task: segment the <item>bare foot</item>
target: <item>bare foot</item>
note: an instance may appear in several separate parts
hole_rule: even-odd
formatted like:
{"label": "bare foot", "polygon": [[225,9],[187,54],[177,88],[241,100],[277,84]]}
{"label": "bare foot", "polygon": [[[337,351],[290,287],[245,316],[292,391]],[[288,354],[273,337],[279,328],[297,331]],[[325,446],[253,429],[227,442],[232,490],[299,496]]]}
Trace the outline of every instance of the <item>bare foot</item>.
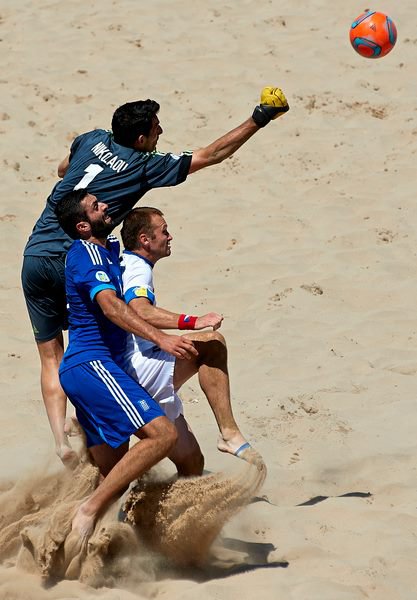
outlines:
{"label": "bare foot", "polygon": [[96,515],[88,514],[85,506],[88,501],[84,501],[78,508],[72,521],[72,529],[65,541],[64,546],[65,574],[65,578],[70,579],[77,579],[80,574],[82,565],[87,552],[88,541],[94,530]]}
{"label": "bare foot", "polygon": [[78,508],[72,521],[72,532],[76,532],[80,539],[88,539],[91,535],[94,529],[96,518],[96,514],[89,512],[86,508],[87,500],[81,504]]}
{"label": "bare foot", "polygon": [[219,451],[229,453],[249,463],[254,465],[259,469],[264,469],[265,465],[261,455],[245,440],[241,434],[237,434],[229,440],[219,437],[217,446]]}
{"label": "bare foot", "polygon": [[247,442],[240,432],[239,432],[227,437],[223,433],[223,436],[219,436],[217,446],[219,451],[232,454],[237,456],[240,448],[246,444]]}

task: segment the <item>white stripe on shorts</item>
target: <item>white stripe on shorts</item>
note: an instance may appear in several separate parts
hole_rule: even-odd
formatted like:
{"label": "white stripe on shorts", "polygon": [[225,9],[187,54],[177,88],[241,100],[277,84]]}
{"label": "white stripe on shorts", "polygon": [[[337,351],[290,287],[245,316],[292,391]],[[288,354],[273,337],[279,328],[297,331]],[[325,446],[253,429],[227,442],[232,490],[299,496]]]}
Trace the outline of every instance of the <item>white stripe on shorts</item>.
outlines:
{"label": "white stripe on shorts", "polygon": [[111,394],[135,427],[140,428],[146,424],[137,409],[128,397],[110,372],[105,368],[100,360],[92,361],[90,363]]}

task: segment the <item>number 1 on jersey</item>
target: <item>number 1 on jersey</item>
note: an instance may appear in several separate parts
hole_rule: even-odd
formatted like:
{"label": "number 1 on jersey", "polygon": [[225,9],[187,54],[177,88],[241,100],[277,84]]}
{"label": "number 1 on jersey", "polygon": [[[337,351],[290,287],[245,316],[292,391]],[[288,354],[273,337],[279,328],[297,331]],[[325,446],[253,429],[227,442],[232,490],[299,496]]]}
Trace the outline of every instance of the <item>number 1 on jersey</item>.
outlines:
{"label": "number 1 on jersey", "polygon": [[75,191],[82,188],[86,188],[91,182],[100,172],[104,170],[104,168],[97,164],[89,164],[85,170],[85,174],[79,182],[74,188]]}

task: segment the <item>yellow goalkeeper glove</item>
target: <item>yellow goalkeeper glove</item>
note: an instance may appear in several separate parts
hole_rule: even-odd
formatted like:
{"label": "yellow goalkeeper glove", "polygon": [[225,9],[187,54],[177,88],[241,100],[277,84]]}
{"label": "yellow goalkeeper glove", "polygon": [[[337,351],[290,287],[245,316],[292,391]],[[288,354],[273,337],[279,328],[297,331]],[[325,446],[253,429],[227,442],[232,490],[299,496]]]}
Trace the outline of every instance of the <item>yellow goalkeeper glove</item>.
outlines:
{"label": "yellow goalkeeper glove", "polygon": [[283,92],[280,88],[272,87],[263,87],[261,92],[260,105],[256,106],[252,115],[252,118],[259,127],[263,127],[273,120],[277,118],[289,110],[289,106],[286,98]]}

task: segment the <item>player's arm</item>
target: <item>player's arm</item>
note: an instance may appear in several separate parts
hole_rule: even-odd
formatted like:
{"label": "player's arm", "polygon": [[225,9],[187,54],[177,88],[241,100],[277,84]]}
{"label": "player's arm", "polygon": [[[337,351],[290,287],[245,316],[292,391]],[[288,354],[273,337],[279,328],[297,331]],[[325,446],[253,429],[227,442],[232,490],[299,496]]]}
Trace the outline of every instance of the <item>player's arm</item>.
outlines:
{"label": "player's arm", "polygon": [[171,329],[200,330],[209,327],[215,330],[220,327],[223,320],[223,316],[213,312],[199,317],[171,312],[167,310],[154,305],[145,297],[131,299],[129,305],[136,314],[154,327],[160,329]]}
{"label": "player's arm", "polygon": [[272,120],[277,118],[289,110],[289,106],[284,94],[279,88],[265,87],[261,93],[260,105],[256,106],[251,117],[234,129],[224,135],[206,147],[197,150],[193,152],[189,173],[190,174],[204,168],[221,162],[233,154],[261,128],[267,124]]}
{"label": "player's arm", "polygon": [[63,178],[67,171],[69,166],[69,155],[68,155],[59,163],[57,171],[58,175],[58,177]]}
{"label": "player's arm", "polygon": [[231,131],[227,133],[206,147],[193,151],[189,173],[190,174],[209,166],[219,163],[229,157],[235,152],[258,131],[259,128],[251,117],[243,123]]}
{"label": "player's arm", "polygon": [[178,358],[185,358],[189,359],[194,355],[199,355],[191,341],[183,337],[174,335],[169,335],[154,327],[143,319],[128,305],[118,298],[115,291],[109,288],[105,288],[97,293],[95,298],[103,313],[108,319],[121,328],[138,336],[146,339]]}

